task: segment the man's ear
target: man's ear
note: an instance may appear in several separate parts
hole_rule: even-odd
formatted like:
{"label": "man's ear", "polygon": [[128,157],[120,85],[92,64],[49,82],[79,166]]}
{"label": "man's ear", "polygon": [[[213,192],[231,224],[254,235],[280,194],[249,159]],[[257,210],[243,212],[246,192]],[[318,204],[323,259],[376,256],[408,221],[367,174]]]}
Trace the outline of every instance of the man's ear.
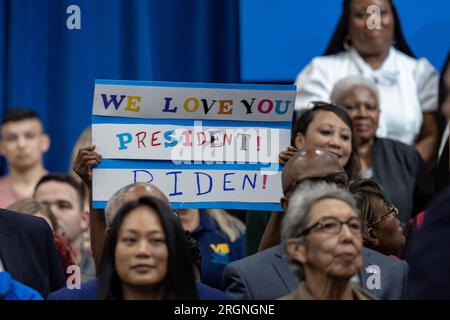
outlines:
{"label": "man's ear", "polygon": [[304,243],[300,243],[298,239],[289,239],[286,246],[286,250],[290,257],[296,261],[297,261],[304,265],[307,261],[306,250],[305,244]]}
{"label": "man's ear", "polygon": [[43,153],[47,152],[51,144],[51,140],[49,135],[44,133],[41,136],[40,148],[42,153]]}
{"label": "man's ear", "polygon": [[378,247],[380,242],[376,234],[376,232],[374,228],[370,227],[362,234],[363,242],[366,243],[373,248],[374,247]]}
{"label": "man's ear", "polygon": [[109,233],[110,229],[108,226],[106,229],[105,227],[105,237],[107,237]]}
{"label": "man's ear", "polygon": [[287,213],[288,207],[288,199],[284,196],[280,199],[280,203],[285,213],[286,211]]}
{"label": "man's ear", "polygon": [[84,208],[81,214],[81,226],[83,230],[88,230],[90,226],[90,222],[89,211],[85,209]]}
{"label": "man's ear", "polygon": [[305,137],[302,133],[298,132],[295,137],[294,142],[294,146],[298,149],[302,149],[304,147],[305,143]]}
{"label": "man's ear", "polygon": [[1,156],[5,156],[4,148],[3,139],[0,138],[0,154]]}

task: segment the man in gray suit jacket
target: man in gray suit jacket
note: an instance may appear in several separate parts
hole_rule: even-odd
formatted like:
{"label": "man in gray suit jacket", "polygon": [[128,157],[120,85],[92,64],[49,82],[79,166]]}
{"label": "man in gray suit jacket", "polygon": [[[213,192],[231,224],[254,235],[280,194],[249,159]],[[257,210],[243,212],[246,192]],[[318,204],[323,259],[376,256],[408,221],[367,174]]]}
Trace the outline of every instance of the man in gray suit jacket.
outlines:
{"label": "man in gray suit jacket", "polygon": [[[287,261],[284,257],[285,253],[281,244],[275,246],[240,260],[233,262],[225,267],[223,275],[223,288],[226,293],[236,299],[249,300],[270,300],[279,298],[290,293],[298,288],[298,278],[289,270]],[[407,281],[408,267],[407,262],[389,257],[367,248],[363,248],[363,264],[359,273],[359,279],[361,287],[369,292],[376,297],[382,299],[401,299],[405,297]]]}
{"label": "man in gray suit jacket", "polygon": [[[298,280],[289,270],[287,262],[283,257],[284,249],[279,244],[248,257],[234,262],[225,267],[223,275],[223,289],[231,296],[238,299],[275,299],[287,295],[298,287]],[[286,164],[282,174],[283,197],[280,201],[284,211],[288,207],[290,195],[301,182],[312,179],[316,180],[320,179],[336,183],[333,179],[339,179],[345,188],[346,182],[341,181],[344,170],[337,160],[328,152],[319,148],[302,149],[290,158]],[[373,295],[382,299],[403,299],[406,289],[407,263],[381,254],[372,250],[364,248],[362,269],[358,280],[362,288],[369,290]],[[274,233],[271,241],[276,241],[278,230],[271,228]],[[281,219],[283,214],[276,214],[275,219]],[[278,220],[273,225],[280,224]]]}

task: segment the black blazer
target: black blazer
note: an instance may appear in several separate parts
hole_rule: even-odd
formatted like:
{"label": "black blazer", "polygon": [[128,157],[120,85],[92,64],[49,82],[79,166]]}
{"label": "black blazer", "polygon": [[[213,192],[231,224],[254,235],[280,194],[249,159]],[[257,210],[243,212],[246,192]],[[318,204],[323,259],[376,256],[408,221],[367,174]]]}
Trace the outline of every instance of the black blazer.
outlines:
{"label": "black blazer", "polygon": [[45,220],[33,216],[0,209],[0,256],[5,270],[16,280],[36,290],[45,298],[52,292],[64,286],[66,281],[62,265],[54,244],[53,233]]}
{"label": "black blazer", "polygon": [[395,206],[399,209],[400,220],[404,226],[409,219],[421,211],[425,209],[432,195],[432,181],[431,176],[424,162],[416,150],[412,147],[397,141],[379,138],[375,138],[374,145],[374,153],[373,160],[374,180],[378,182],[389,197]]}

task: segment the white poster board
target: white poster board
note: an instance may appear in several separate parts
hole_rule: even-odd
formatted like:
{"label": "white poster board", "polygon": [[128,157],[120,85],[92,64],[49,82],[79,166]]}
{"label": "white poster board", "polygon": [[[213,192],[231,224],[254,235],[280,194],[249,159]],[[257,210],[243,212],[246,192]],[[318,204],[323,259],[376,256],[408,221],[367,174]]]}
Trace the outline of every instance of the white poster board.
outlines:
{"label": "white poster board", "polygon": [[295,86],[180,83],[128,81],[96,80],[92,120],[92,133],[97,152],[103,156],[102,161],[93,171],[93,207],[105,207],[106,202],[113,193],[130,183],[144,181],[154,184],[167,195],[173,208],[207,208],[273,210],[281,210],[279,200],[282,195],[280,169],[278,165],[278,153],[290,144],[291,122],[295,96]]}

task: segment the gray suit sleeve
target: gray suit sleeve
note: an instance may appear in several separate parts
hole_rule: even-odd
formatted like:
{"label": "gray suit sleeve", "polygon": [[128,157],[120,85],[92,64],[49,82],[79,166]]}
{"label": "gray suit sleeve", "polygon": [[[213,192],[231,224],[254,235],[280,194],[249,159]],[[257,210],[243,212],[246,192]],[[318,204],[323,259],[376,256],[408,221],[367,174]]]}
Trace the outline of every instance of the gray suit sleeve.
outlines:
{"label": "gray suit sleeve", "polygon": [[403,283],[403,288],[402,295],[401,299],[405,299],[407,298],[408,288],[408,282],[409,268],[409,264],[405,261],[403,261],[404,272]]}
{"label": "gray suit sleeve", "polygon": [[223,272],[222,287],[225,293],[237,300],[247,300],[252,299],[251,294],[244,276],[240,270],[239,266],[234,263],[231,263],[225,267]]}

